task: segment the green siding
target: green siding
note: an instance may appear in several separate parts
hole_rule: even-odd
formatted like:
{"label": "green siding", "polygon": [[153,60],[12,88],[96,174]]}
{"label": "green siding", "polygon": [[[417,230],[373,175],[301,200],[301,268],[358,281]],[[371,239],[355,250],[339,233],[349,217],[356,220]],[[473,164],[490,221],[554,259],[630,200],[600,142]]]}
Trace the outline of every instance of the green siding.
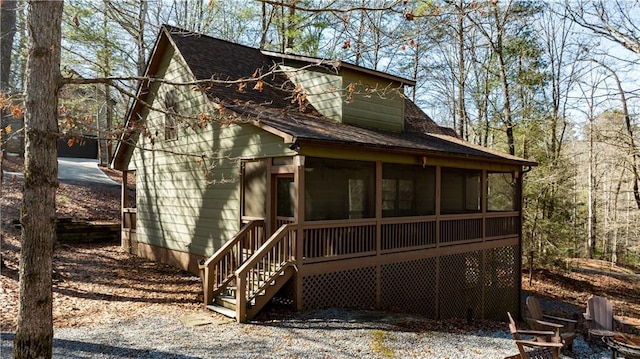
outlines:
{"label": "green siding", "polygon": [[400,132],[404,129],[404,109],[403,88],[401,83],[397,82],[392,82],[387,79],[379,78],[349,70],[342,70],[343,87],[355,86],[355,90],[351,99],[349,97],[349,93],[346,93],[343,99],[343,122],[363,127]]}
{"label": "green siding", "polygon": [[340,75],[331,73],[317,69],[300,70],[295,67],[287,66],[281,66],[284,71],[286,71],[289,76],[295,84],[301,86],[307,95],[307,99],[315,109],[323,115],[340,122],[342,118],[342,79]]}
{"label": "green siding", "polygon": [[[252,125],[239,123],[222,126],[214,121],[201,128],[189,126],[196,120],[179,120],[177,126],[178,140],[164,141],[164,113],[144,110],[141,115],[154,139],[153,145],[147,136],[141,134],[131,162],[136,171],[137,189],[137,238],[139,242],[200,255],[210,255],[240,229],[240,159],[253,158],[293,155],[281,138],[259,129]],[[147,100],[152,107],[163,108],[165,94],[172,90],[176,91],[178,99],[176,106],[178,114],[196,116],[205,112],[211,119],[220,116],[203,94],[192,90],[192,86],[176,86],[157,83],[151,87],[151,94]],[[180,56],[169,50],[162,62],[156,76],[174,82],[192,82],[192,77]],[[210,167],[205,170],[204,162]]]}
{"label": "green siding", "polygon": [[[364,127],[401,132],[404,127],[404,108],[403,87],[401,83],[347,69],[340,70],[340,74],[334,74],[318,68],[311,68],[300,70],[300,65],[293,64],[289,66],[280,66],[292,79],[295,84],[301,86],[306,93],[308,101],[322,114],[337,121]],[[354,92],[347,90],[350,85],[354,86]]]}

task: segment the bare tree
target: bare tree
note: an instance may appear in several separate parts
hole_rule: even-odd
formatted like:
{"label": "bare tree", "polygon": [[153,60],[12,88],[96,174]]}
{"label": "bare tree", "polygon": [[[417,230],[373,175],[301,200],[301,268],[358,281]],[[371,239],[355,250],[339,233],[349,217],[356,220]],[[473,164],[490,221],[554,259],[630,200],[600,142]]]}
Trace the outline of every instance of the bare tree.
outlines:
{"label": "bare tree", "polygon": [[596,242],[599,231],[599,225],[600,217],[598,211],[599,206],[598,195],[600,184],[598,176],[598,165],[601,154],[596,147],[599,142],[596,136],[596,127],[598,116],[598,110],[602,105],[602,98],[598,95],[600,85],[605,81],[604,77],[592,68],[587,70],[581,80],[577,84],[577,89],[580,93],[582,104],[581,108],[587,121],[584,131],[586,135],[584,152],[586,157],[581,161],[587,169],[587,177],[581,181],[586,184],[587,190],[587,234],[585,242],[585,256],[588,258],[594,258]]}
{"label": "bare tree", "polygon": [[451,38],[455,45],[455,55],[456,66],[451,66],[452,72],[452,78],[455,82],[457,97],[455,100],[454,121],[454,126],[460,137],[468,139],[467,127],[469,122],[466,105],[467,88],[466,90],[468,60],[466,60],[467,54],[467,47],[474,47],[467,44],[466,35],[470,30],[467,24],[467,18],[468,14],[472,9],[469,4],[462,0],[457,1],[446,1],[447,6],[451,9],[453,19],[450,26],[452,34]]}
{"label": "bare tree", "polygon": [[[587,1],[576,3],[568,3],[566,7],[568,16],[577,24],[598,36],[618,44],[635,54],[640,56],[640,30],[637,19],[640,14],[639,1],[616,1]],[[635,141],[633,130],[632,118],[627,107],[625,92],[622,87],[622,82],[615,71],[600,61],[600,65],[612,74],[617,86],[625,119],[626,131],[628,136],[632,154],[631,169],[634,176],[634,196],[637,208],[640,209],[640,191],[639,187],[640,177],[640,149]]]}
{"label": "bare tree", "polygon": [[640,55],[640,27],[637,20],[640,13],[639,0],[629,0],[583,1],[578,2],[567,2],[568,16],[579,25],[597,35],[621,45],[625,48],[635,53]]}
{"label": "bare tree", "polygon": [[[511,155],[515,155],[514,123],[511,105],[511,93],[509,89],[510,85],[507,73],[507,64],[505,63],[504,44],[504,40],[506,28],[513,14],[511,7],[514,1],[509,1],[503,6],[499,6],[497,2],[492,2],[489,9],[490,15],[485,18],[489,20],[488,27],[481,23],[481,17],[467,16],[476,26],[479,31],[483,34],[492,50],[498,63],[498,73],[502,91],[502,121],[505,127],[505,131],[507,138],[508,151]],[[482,18],[482,11],[478,13]]]}
{"label": "bare tree", "polygon": [[614,80],[620,97],[620,102],[627,136],[623,143],[628,144],[629,148],[628,152],[631,156],[630,165],[633,176],[633,192],[637,207],[640,209],[640,192],[639,188],[640,178],[640,172],[639,168],[640,162],[640,149],[637,145],[634,135],[634,126],[632,123],[632,117],[629,111],[626,94],[621,81],[616,71],[609,66],[602,62],[597,60],[592,60],[609,72]]}

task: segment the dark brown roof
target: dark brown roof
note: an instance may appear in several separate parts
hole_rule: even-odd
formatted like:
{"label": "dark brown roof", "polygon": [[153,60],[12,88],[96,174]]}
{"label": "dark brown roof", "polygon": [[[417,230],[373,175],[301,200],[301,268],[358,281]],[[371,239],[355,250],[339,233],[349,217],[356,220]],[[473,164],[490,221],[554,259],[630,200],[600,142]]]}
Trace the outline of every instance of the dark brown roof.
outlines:
{"label": "dark brown roof", "polygon": [[236,108],[235,111],[251,121],[256,125],[269,131],[274,129],[277,134],[285,133],[291,142],[300,143],[303,147],[305,142],[322,143],[329,145],[337,144],[395,152],[419,154],[433,154],[474,158],[503,162],[518,163],[524,165],[535,165],[534,162],[471,144],[457,137],[448,135],[446,130],[438,131],[434,133],[409,132],[401,133],[364,128],[338,122],[319,116],[305,114],[293,111],[255,106],[248,106],[243,108]]}
{"label": "dark brown roof", "polygon": [[[205,80],[212,79],[225,81],[251,78],[269,73],[277,67],[276,63],[268,57],[262,54],[260,50],[165,25],[171,41],[184,59],[197,80]],[[255,83],[246,83],[246,87],[240,92],[237,84],[229,85],[216,85],[206,88],[206,92],[214,101],[224,104],[262,104],[280,108],[292,107],[291,100],[291,92],[294,86],[284,73],[276,73],[265,77],[262,91],[253,90]]]}
{"label": "dark brown roof", "polygon": [[426,133],[441,134],[456,137],[458,137],[457,133],[451,128],[440,126],[427,115],[412,101],[408,99],[405,99],[404,109],[405,123],[405,132],[412,133]]}
{"label": "dark brown roof", "polygon": [[[470,144],[458,138],[454,130],[439,126],[409,99],[405,99],[405,131],[401,133],[364,128],[336,122],[321,115],[307,102],[301,107],[291,102],[291,90],[295,87],[283,72],[266,77],[262,91],[253,90],[253,84],[249,84],[240,92],[237,85],[216,85],[203,89],[213,101],[247,118],[259,127],[282,136],[288,141],[302,143],[307,142],[351,146],[381,150],[475,158],[493,161],[515,163],[522,165],[536,165],[534,162]],[[246,79],[278,68],[273,53],[266,55],[260,50],[164,25],[146,71],[151,74],[163,55],[168,40],[183,58],[197,80],[217,79],[222,80]],[[133,150],[124,137],[116,150],[114,167],[122,169]],[[134,103],[129,114],[130,119],[141,105]],[[146,85],[142,84],[138,94],[144,99]]]}

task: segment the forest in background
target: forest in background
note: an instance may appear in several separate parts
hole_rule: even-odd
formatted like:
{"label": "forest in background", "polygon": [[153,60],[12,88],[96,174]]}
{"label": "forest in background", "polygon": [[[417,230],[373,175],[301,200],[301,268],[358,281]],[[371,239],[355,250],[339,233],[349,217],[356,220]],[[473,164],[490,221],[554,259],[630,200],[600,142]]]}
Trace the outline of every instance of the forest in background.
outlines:
{"label": "forest in background", "polygon": [[[533,257],[535,267],[556,263],[567,257],[589,257],[637,267],[640,263],[640,221],[638,109],[640,46],[640,3],[636,1],[573,1],[565,3],[534,1],[431,1],[337,0],[327,1],[293,0],[198,1],[68,0],[64,6],[62,37],[62,76],[104,80],[88,85],[64,86],[60,94],[64,122],[73,119],[97,121],[100,138],[108,138],[111,131],[122,123],[132,96],[143,73],[160,25],[167,24],[254,47],[269,50],[343,61],[416,80],[417,86],[407,94],[439,124],[452,127],[462,138],[477,144],[536,161],[540,164],[525,175],[523,249],[525,264]],[[22,91],[27,53],[26,3],[22,1],[2,1],[1,91],[17,98]],[[109,162],[109,147],[102,141],[102,161]],[[3,137],[19,136],[18,128],[8,132],[3,121]]]}

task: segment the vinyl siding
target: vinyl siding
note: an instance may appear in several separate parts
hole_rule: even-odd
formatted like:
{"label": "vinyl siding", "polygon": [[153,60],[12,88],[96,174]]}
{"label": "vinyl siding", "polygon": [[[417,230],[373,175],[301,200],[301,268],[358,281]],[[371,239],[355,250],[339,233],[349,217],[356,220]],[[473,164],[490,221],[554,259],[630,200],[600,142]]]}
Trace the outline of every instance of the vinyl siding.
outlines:
{"label": "vinyl siding", "polygon": [[363,127],[400,132],[404,129],[404,110],[403,87],[399,82],[391,82],[385,79],[372,77],[372,76],[346,69],[342,71],[343,85],[346,89],[351,84],[356,87],[351,99],[348,92],[343,98],[343,122]]}
{"label": "vinyl siding", "polygon": [[[141,135],[131,162],[136,171],[137,189],[137,238],[139,242],[200,255],[208,256],[236,234],[240,226],[240,160],[244,158],[255,158],[288,155],[293,154],[280,138],[250,125],[239,123],[223,126],[214,121],[201,128],[188,128],[187,123],[178,123],[178,140],[164,140],[164,113],[145,110],[142,114],[150,133],[155,137],[153,146],[147,136]],[[177,92],[177,114],[195,116],[205,113],[212,118],[220,116],[203,94],[192,90],[192,86],[176,86],[164,84],[157,84],[152,87],[148,100],[152,107],[164,108],[164,95],[172,89]],[[181,57],[170,49],[163,60],[156,76],[174,82],[187,82],[193,80]]]}
{"label": "vinyl siding", "polygon": [[285,71],[295,84],[301,86],[307,95],[307,99],[314,108],[323,115],[338,121],[342,121],[342,79],[340,75],[317,69],[298,70],[296,67],[288,66],[280,66]]}

